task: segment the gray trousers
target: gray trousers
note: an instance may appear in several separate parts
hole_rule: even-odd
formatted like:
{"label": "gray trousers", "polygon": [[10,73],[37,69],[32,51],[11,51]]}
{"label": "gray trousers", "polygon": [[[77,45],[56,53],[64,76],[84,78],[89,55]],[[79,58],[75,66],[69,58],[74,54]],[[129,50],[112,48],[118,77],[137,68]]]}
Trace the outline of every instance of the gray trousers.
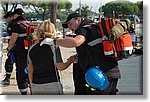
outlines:
{"label": "gray trousers", "polygon": [[63,88],[61,83],[59,82],[50,82],[52,83],[40,84],[36,84],[32,83],[31,86],[31,90],[33,95],[62,95],[63,93]]}

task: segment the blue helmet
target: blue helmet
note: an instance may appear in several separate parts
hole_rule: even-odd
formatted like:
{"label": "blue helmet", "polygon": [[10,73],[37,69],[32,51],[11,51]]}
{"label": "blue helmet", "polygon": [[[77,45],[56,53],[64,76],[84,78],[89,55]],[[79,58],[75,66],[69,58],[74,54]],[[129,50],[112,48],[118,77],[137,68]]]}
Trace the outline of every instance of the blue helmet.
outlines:
{"label": "blue helmet", "polygon": [[88,84],[92,87],[100,90],[103,90],[108,87],[109,83],[109,82],[107,78],[103,72],[97,67],[91,67],[86,71],[85,75],[85,79]]}
{"label": "blue helmet", "polygon": [[25,74],[28,74],[28,67],[26,66],[24,70]]}

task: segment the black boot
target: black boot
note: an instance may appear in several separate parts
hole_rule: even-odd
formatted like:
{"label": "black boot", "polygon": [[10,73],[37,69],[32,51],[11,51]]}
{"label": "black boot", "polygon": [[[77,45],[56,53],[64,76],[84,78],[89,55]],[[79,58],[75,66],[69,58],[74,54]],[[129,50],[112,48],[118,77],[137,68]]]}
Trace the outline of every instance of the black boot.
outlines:
{"label": "black boot", "polygon": [[2,80],[1,84],[4,85],[10,85],[10,76],[12,75],[6,74],[6,76],[4,80]]}

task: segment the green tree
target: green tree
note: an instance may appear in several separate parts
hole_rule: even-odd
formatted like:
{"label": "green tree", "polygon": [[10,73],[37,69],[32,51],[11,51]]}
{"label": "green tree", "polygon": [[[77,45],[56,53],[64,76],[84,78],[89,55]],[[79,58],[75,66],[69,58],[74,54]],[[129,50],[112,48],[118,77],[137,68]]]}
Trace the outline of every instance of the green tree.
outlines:
{"label": "green tree", "polygon": [[39,18],[37,19],[42,20],[42,17],[35,12],[28,12],[25,14],[27,18],[27,20],[31,20],[31,18]]}
{"label": "green tree", "polygon": [[[44,19],[50,18],[51,22],[56,23],[56,19],[58,18],[62,21],[64,21],[68,15],[71,11],[72,3],[67,0],[54,0],[44,1],[40,0],[42,1],[36,0],[27,0],[23,2],[19,1],[21,2],[14,2],[12,10],[16,8],[17,6],[17,4],[19,4],[23,7],[24,11],[31,9],[30,10],[32,11],[26,12],[27,19],[28,17],[29,21],[31,18],[38,18],[38,19],[40,18],[42,20],[46,20]],[[3,2],[2,6],[4,11],[7,12],[8,10],[8,6],[11,5],[12,2]]]}
{"label": "green tree", "polygon": [[59,19],[63,22],[64,22],[68,15],[71,11],[70,8],[71,10],[72,4],[70,1],[66,0],[60,0],[58,3],[58,11],[57,15],[58,19]]}
{"label": "green tree", "polygon": [[42,17],[42,20],[45,20],[46,18],[45,19],[46,15],[50,14],[50,1],[45,2],[41,1],[33,1],[35,2],[31,1],[27,1],[29,2],[23,2],[21,3],[24,8],[29,9],[29,8],[34,12],[35,12],[40,16]]}
{"label": "green tree", "polygon": [[140,1],[136,3],[138,5],[140,13],[144,14],[143,13],[143,1]]}
{"label": "green tree", "polygon": [[64,9],[68,10],[71,9],[72,5],[72,3],[67,0],[59,0],[58,3],[58,9]]}
{"label": "green tree", "polygon": [[122,1],[118,0],[120,1],[113,1],[108,3],[102,7],[104,14],[106,17],[113,17],[114,13],[115,15],[115,16],[117,19],[119,15],[125,16],[124,15],[134,14],[138,13],[139,9],[137,5],[137,4],[124,0]]}
{"label": "green tree", "polygon": [[[92,14],[92,10],[91,12],[92,7],[90,7],[87,5],[82,5],[81,10],[81,15],[85,18],[86,18],[90,15]],[[74,11],[79,12],[80,8],[79,8]]]}
{"label": "green tree", "polygon": [[[29,9],[29,8],[34,12],[35,12],[40,16],[42,17],[42,20],[46,19],[47,15],[50,14],[50,18],[53,23],[55,23],[57,17],[58,18],[62,18],[61,15],[60,11],[63,9],[67,12],[69,11],[72,6],[72,3],[67,0],[51,0],[46,2],[42,1],[37,1],[33,2],[33,1],[24,2],[22,3],[23,7]],[[58,16],[53,16],[56,15]]]}
{"label": "green tree", "polygon": [[[1,1],[1,6],[3,9],[4,14],[6,14],[8,11],[12,11],[17,8],[17,7],[19,3],[20,2],[13,2],[7,1],[3,1],[2,3]],[[10,10],[9,9],[10,7]]]}

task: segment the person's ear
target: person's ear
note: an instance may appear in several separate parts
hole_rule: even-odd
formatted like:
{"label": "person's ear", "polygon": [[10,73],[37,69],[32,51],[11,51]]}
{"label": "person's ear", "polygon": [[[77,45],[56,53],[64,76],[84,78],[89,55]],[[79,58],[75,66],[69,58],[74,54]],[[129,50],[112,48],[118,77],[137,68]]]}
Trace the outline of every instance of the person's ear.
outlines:
{"label": "person's ear", "polygon": [[81,22],[83,20],[80,18],[78,18],[78,22]]}
{"label": "person's ear", "polygon": [[76,23],[78,24],[80,21],[80,19],[76,18]]}
{"label": "person's ear", "polygon": [[77,25],[79,21],[78,20],[77,18],[76,21]]}

